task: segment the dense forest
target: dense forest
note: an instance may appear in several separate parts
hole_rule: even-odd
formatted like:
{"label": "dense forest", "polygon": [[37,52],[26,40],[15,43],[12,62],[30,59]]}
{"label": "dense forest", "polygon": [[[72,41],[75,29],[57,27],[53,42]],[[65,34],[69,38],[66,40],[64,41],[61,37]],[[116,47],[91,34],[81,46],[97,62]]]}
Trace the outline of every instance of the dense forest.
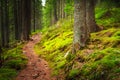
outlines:
{"label": "dense forest", "polygon": [[0,0],[0,80],[120,80],[120,17],[120,0]]}

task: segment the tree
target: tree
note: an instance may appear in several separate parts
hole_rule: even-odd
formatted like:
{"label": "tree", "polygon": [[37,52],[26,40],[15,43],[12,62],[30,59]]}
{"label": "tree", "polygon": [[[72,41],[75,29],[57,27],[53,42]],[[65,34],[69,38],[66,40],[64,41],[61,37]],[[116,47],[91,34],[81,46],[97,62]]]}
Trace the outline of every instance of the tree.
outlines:
{"label": "tree", "polygon": [[29,35],[31,32],[31,0],[23,0],[22,3],[22,26],[23,24],[22,29],[22,35],[21,39],[27,41],[25,40],[29,40]]}
{"label": "tree", "polygon": [[1,58],[2,54],[1,56],[2,52],[2,49],[0,45],[0,68],[2,65],[2,56]]}
{"label": "tree", "polygon": [[36,23],[35,21],[36,25],[35,24],[36,28],[37,29],[42,29],[42,15],[43,17],[42,10],[42,1],[40,0],[36,0],[35,7],[35,15]]}
{"label": "tree", "polygon": [[[29,35],[30,35],[32,30],[31,25],[31,18],[32,20],[31,15],[33,13],[31,13],[33,9],[31,7],[33,6],[32,1],[34,0],[0,0],[0,67],[2,64],[2,57],[1,59],[2,52],[2,48],[7,48],[11,47],[10,43],[15,43],[16,41],[17,40],[22,41],[22,40],[24,41],[29,40]],[[35,0],[36,2],[36,4],[34,5],[36,12],[35,11],[37,20],[36,22],[37,22],[36,24],[40,23],[41,25],[41,19],[42,11],[41,0]]]}
{"label": "tree", "polygon": [[54,20],[54,24],[58,21],[57,14],[57,7],[56,9],[57,5],[57,1],[55,0],[53,0],[53,8],[54,8],[53,12],[54,10],[53,14]]}
{"label": "tree", "polygon": [[74,0],[75,9],[74,14],[74,34],[73,49],[73,53],[74,53],[80,49],[80,48],[85,47],[86,43],[90,36],[90,33],[93,32],[97,31],[98,28],[95,21],[95,11],[94,13],[95,7],[95,0]]}
{"label": "tree", "polygon": [[77,51],[81,48],[84,47],[88,38],[87,30],[88,30],[86,26],[86,0],[74,0],[74,8],[75,6],[74,15],[74,34],[73,49],[73,53],[77,53],[75,52]]}
{"label": "tree", "polygon": [[4,9],[3,8],[4,4],[3,6],[4,2],[2,0],[1,2],[1,43],[3,44],[1,44],[3,47],[5,42],[4,37],[4,19],[3,14],[4,16]]}
{"label": "tree", "polygon": [[9,0],[5,0],[5,46],[8,47],[9,45]]}
{"label": "tree", "polygon": [[[45,16],[44,21],[45,26],[50,26],[56,23],[58,20],[63,19],[67,16],[64,15],[66,15],[65,12],[64,8],[65,10],[66,0],[46,0],[46,6],[45,4],[44,11],[45,15],[44,18]],[[49,17],[48,18],[48,16],[49,16]]]}
{"label": "tree", "polygon": [[95,20],[95,9],[94,11],[95,7],[95,0],[86,0],[86,24],[89,31],[87,32],[91,32],[89,33],[94,32],[95,32],[97,27]]}
{"label": "tree", "polygon": [[20,35],[21,31],[20,26],[21,28],[20,23],[20,1],[18,0],[14,0],[14,19],[15,31],[15,38],[16,40],[20,40]]}
{"label": "tree", "polygon": [[9,45],[9,5],[8,0],[3,0],[5,1],[1,1],[1,32],[2,46],[4,47],[8,47]]}

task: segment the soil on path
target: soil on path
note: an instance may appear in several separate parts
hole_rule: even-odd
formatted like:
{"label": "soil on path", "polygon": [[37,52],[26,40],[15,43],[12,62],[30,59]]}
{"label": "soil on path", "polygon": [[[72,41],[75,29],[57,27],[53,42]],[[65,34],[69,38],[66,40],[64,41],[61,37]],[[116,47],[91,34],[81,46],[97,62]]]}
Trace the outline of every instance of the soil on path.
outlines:
{"label": "soil on path", "polygon": [[18,75],[16,79],[17,80],[56,80],[56,79],[51,77],[51,71],[49,67],[47,62],[43,59],[39,58],[37,54],[35,54],[34,49],[34,45],[40,41],[40,35],[38,34],[35,35],[31,38],[33,39],[29,41],[23,48],[23,52],[28,58],[28,63],[25,69],[22,70]]}

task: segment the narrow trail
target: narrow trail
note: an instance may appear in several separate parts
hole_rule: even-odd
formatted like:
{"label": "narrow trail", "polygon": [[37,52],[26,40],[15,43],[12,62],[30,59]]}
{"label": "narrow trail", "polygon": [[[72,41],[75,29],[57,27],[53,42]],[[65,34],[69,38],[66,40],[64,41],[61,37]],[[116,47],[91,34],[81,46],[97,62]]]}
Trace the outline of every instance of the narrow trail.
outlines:
{"label": "narrow trail", "polygon": [[34,40],[29,41],[23,48],[23,52],[28,58],[28,63],[25,69],[22,70],[18,75],[16,79],[17,80],[56,80],[56,79],[51,77],[51,71],[49,67],[47,62],[43,59],[39,58],[38,56],[34,51],[34,45],[40,41],[40,35],[38,34],[35,35],[31,38]]}

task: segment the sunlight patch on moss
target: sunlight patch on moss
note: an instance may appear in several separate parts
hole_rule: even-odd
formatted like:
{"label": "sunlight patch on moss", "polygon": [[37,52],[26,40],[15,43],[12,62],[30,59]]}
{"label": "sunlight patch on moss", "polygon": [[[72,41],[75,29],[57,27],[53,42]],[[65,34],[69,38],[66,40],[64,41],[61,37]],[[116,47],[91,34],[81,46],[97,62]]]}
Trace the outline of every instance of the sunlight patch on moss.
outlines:
{"label": "sunlight patch on moss", "polygon": [[73,24],[73,20],[63,20],[65,19],[59,21],[59,23],[58,21],[56,25],[54,25],[54,28],[47,29],[49,30],[45,33],[44,34],[42,37],[42,39],[40,43],[39,43],[35,46],[35,50],[40,56],[44,58],[48,61],[50,62],[50,66],[52,67],[53,71],[53,75],[57,75],[60,74],[60,69],[63,69],[66,64],[66,60],[65,57],[64,57],[67,52],[72,44],[73,38],[73,33],[72,29],[73,25],[71,24]]}

